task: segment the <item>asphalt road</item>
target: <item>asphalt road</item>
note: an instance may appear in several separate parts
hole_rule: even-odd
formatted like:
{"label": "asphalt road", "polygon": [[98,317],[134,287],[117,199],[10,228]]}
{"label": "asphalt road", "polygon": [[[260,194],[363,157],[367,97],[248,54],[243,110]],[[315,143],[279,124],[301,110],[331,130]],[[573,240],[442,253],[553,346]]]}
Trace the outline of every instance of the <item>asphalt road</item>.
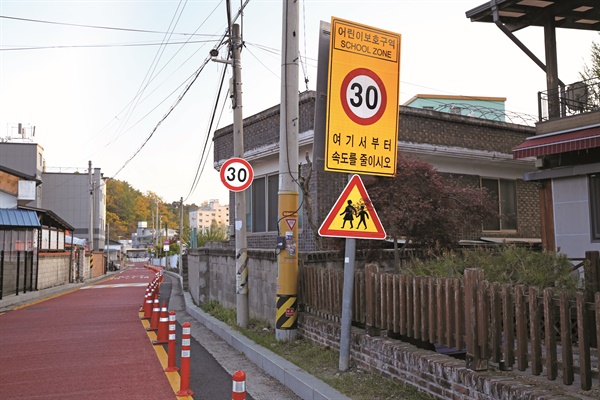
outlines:
{"label": "asphalt road", "polygon": [[[191,354],[191,369],[190,388],[195,392],[194,399],[211,400],[231,400],[232,378],[233,373],[238,370],[244,371],[247,378],[246,383],[247,399],[264,400],[297,400],[301,399],[288,388],[267,374],[250,360],[188,314],[185,310],[185,304],[182,291],[176,278],[166,273],[161,288],[160,301],[168,301],[168,309],[176,311],[178,324],[178,342],[182,323],[189,322],[191,326],[192,343]],[[221,375],[224,370],[226,375]]]}
{"label": "asphalt road", "polygon": [[[139,315],[139,307],[143,300],[146,286],[154,277],[154,272],[137,264],[104,280],[44,299],[16,307],[0,315],[0,400],[20,399],[68,400],[75,399],[148,400],[177,399],[174,388],[162,366]],[[194,391],[193,399],[212,400],[230,400],[232,393],[232,374],[237,370],[243,370],[247,375],[247,399],[260,400],[293,400],[300,399],[286,387],[265,373],[248,359],[186,313],[184,300],[177,278],[165,273],[160,294],[160,304],[166,300],[169,310],[177,311],[177,365],[180,365],[181,324],[188,322],[192,325],[190,390]]]}
{"label": "asphalt road", "polygon": [[110,399],[114,400],[127,399],[176,399],[175,395],[139,318],[138,309],[146,287],[155,274],[141,267],[133,267],[109,280],[85,286],[77,290],[0,315],[0,399],[38,399],[51,400]]}

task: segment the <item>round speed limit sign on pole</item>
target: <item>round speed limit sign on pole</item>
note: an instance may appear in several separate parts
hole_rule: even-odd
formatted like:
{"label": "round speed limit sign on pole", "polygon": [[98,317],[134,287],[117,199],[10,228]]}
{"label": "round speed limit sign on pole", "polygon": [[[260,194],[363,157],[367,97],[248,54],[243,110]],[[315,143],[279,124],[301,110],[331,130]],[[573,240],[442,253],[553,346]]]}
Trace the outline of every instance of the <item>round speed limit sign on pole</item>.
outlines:
{"label": "round speed limit sign on pole", "polygon": [[231,191],[237,192],[246,190],[252,183],[254,175],[253,169],[247,161],[241,158],[231,158],[226,161],[221,168],[220,173],[220,178],[223,184]]}

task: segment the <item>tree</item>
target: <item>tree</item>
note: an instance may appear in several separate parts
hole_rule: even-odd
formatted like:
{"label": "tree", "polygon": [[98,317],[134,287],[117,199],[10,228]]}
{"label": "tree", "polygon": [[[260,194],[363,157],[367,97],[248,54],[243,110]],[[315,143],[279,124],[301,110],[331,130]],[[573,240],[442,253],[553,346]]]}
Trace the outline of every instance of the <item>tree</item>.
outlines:
{"label": "tree", "polygon": [[588,92],[588,102],[587,106],[593,109],[600,107],[600,91],[599,87],[600,83],[600,42],[592,42],[590,58],[591,64],[589,65],[585,64],[581,73],[580,71],[580,76],[581,80],[588,82],[587,86]]}
{"label": "tree", "polygon": [[592,42],[591,51],[590,57],[591,63],[590,65],[584,65],[583,70],[580,74],[580,78],[583,80],[587,80],[596,78],[600,78],[600,43]]}
{"label": "tree", "polygon": [[[497,207],[484,189],[466,185],[456,180],[446,179],[431,165],[417,159],[399,155],[398,160],[396,177],[365,177],[364,182],[374,207],[386,229],[387,234],[394,239],[395,258],[397,266],[399,261],[399,251],[404,250],[409,243],[414,247],[448,247],[456,243],[462,233],[481,231],[482,223],[486,218],[497,217]],[[407,239],[402,248],[398,249],[396,241],[401,238]]]}

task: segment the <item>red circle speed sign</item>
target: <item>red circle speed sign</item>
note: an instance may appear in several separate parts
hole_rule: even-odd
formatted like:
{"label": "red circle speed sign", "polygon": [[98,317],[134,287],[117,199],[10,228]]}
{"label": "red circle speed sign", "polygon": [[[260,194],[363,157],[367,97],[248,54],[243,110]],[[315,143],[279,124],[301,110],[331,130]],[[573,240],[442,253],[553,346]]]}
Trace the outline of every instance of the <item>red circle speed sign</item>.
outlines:
{"label": "red circle speed sign", "polygon": [[386,108],[387,100],[387,95],[384,84],[379,76],[374,72],[365,68],[358,68],[349,72],[344,79],[341,86],[340,94],[342,107],[349,118],[354,122],[361,125],[371,125],[378,121],[382,116]]}
{"label": "red circle speed sign", "polygon": [[252,184],[254,173],[251,165],[245,160],[241,158],[231,158],[224,163],[220,171],[220,178],[223,184],[230,190],[235,192],[244,191]]}

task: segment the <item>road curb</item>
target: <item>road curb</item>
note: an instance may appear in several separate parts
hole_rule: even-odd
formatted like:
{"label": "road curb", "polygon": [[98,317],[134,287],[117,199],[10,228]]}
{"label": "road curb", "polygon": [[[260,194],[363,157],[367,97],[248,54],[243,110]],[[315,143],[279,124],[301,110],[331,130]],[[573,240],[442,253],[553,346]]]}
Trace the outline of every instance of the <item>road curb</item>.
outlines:
{"label": "road curb", "polygon": [[230,345],[245,355],[260,368],[287,387],[303,399],[308,400],[350,400],[350,398],[283,358],[272,352],[258,345],[228,325],[208,314],[195,305],[189,292],[183,291],[186,312],[220,337]]}

